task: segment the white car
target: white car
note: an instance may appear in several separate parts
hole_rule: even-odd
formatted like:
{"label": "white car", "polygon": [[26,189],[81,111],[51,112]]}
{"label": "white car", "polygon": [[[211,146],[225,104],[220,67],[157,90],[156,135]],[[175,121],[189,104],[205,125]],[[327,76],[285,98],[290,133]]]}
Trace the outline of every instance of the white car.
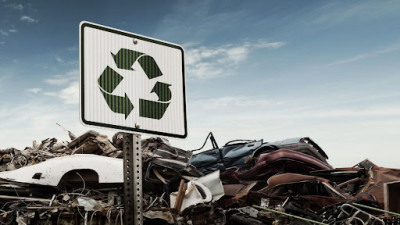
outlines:
{"label": "white car", "polygon": [[[79,173],[80,178],[90,181],[94,180],[100,184],[115,183],[123,183],[123,160],[121,159],[89,154],[77,154],[68,156],[53,158],[43,162],[33,165],[26,166],[16,170],[10,171],[0,172],[0,178],[11,181],[22,183],[42,185],[57,187],[63,179],[70,181],[73,175]],[[67,178],[64,176],[71,176]]]}

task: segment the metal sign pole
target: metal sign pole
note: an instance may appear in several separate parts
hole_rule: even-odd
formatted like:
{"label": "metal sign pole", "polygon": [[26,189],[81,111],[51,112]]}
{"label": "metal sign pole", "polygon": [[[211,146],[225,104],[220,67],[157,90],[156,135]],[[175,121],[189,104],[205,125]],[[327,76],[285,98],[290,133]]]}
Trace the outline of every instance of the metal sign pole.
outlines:
{"label": "metal sign pole", "polygon": [[124,133],[123,144],[124,175],[124,201],[125,205],[124,210],[124,225],[143,225],[142,204],[142,162],[141,139],[141,134],[132,134]]}

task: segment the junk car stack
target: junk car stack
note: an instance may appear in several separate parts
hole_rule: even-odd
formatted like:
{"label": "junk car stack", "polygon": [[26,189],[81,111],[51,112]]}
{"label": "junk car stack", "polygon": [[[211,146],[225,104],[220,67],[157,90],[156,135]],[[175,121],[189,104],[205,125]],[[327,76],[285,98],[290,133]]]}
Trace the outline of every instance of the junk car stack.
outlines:
{"label": "junk car stack", "polygon": [[[144,224],[190,224],[194,225],[211,224],[275,224],[400,224],[400,169],[382,168],[368,160],[346,168],[333,168],[328,162],[328,156],[317,143],[307,137],[286,139],[281,141],[267,142],[260,140],[241,140],[229,142],[220,148],[210,133],[213,149],[202,151],[187,151],[171,146],[167,140],[162,138],[150,138],[142,141],[143,195],[143,208]],[[24,225],[29,224],[53,224],[72,220],[77,224],[122,224],[124,212],[123,187],[122,134],[117,132],[111,139],[94,131],[90,131],[78,137],[69,132],[71,141],[59,141],[53,137],[21,150],[13,148],[0,149],[0,223]]]}

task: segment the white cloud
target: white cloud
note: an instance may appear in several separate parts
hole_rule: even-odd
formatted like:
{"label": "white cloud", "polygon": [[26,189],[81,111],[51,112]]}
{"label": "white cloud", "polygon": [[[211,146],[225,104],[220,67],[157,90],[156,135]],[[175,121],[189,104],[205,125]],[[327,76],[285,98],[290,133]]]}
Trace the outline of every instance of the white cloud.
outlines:
{"label": "white cloud", "polygon": [[25,15],[21,17],[20,20],[24,22],[31,23],[36,23],[39,21],[31,17]]}
{"label": "white cloud", "polygon": [[[72,81],[80,79],[79,78],[79,70],[74,70],[71,70],[62,75],[55,75],[51,77],[44,80],[45,83],[52,85],[61,86],[59,85],[64,85]],[[57,58],[56,60],[58,61]],[[62,60],[61,58],[60,60]]]}
{"label": "white cloud", "polygon": [[189,78],[198,79],[205,79],[224,76],[229,76],[231,72],[239,66],[239,64],[245,61],[248,57],[251,51],[264,48],[274,49],[282,47],[285,43],[281,42],[266,42],[250,43],[246,42],[238,45],[225,45],[215,48],[202,46],[196,47],[194,43],[187,44],[188,48],[186,55],[187,74]]}
{"label": "white cloud", "polygon": [[57,56],[55,57],[57,62],[61,63],[64,62],[60,57]]}
{"label": "white cloud", "polygon": [[77,107],[69,105],[61,104],[57,102],[36,102],[28,102],[18,105],[13,104],[12,108],[4,106],[0,108],[0,121],[2,121],[0,125],[0,149],[11,147],[15,147],[19,149],[23,149],[27,146],[32,146],[32,141],[35,140],[39,143],[43,139],[55,137],[60,141],[69,140],[67,133],[65,132],[56,125],[57,122],[61,124],[75,134],[80,135],[87,131],[88,129],[82,126],[79,121]]}
{"label": "white cloud", "polygon": [[47,79],[46,78],[45,83],[52,85],[56,85],[58,86],[63,85],[67,83],[72,79],[68,77],[64,77],[62,76],[57,75]]}
{"label": "white cloud", "polygon": [[285,45],[285,43],[283,42],[259,42],[261,43],[257,43],[253,44],[254,48],[269,48],[276,49],[281,47]]}
{"label": "white cloud", "polygon": [[14,28],[11,28],[7,30],[1,29],[0,30],[0,35],[5,37],[9,36],[10,33],[14,33],[18,32],[18,30]]}
{"label": "white cloud", "polygon": [[187,43],[183,43],[182,46],[185,48],[189,48],[198,46],[200,43],[196,42],[185,42]]}
{"label": "white cloud", "polygon": [[236,108],[240,110],[245,109],[250,109],[256,106],[261,106],[265,107],[270,106],[275,106],[281,104],[277,101],[275,101],[256,96],[252,97],[244,96],[226,96],[222,97],[203,100],[194,101],[193,105],[203,110],[220,111],[228,111],[233,110]]}
{"label": "white cloud", "polygon": [[43,94],[47,96],[57,96],[59,95],[55,92],[44,92]]}
{"label": "white cloud", "polygon": [[3,7],[8,8],[21,11],[25,8],[24,7],[22,4],[11,3],[11,4],[6,5]]}
{"label": "white cloud", "polygon": [[59,92],[58,97],[62,99],[66,104],[78,104],[79,102],[79,82],[72,82],[68,87],[64,89]]}
{"label": "white cloud", "polygon": [[345,64],[355,62],[361,60],[378,56],[384,54],[399,50],[400,50],[400,44],[396,44],[398,45],[394,45],[388,48],[383,49],[371,52],[361,54],[348,58],[340,60],[335,61],[328,64],[330,66],[334,65]]}
{"label": "white cloud", "polygon": [[55,91],[50,91],[44,92],[44,95],[49,96],[51,96],[59,98],[66,104],[77,104],[79,101],[79,70],[76,69],[68,71],[65,74],[61,75],[55,75],[49,78],[44,80],[45,83],[54,86],[61,86],[65,87],[63,88],[59,91],[53,92]]}
{"label": "white cloud", "polygon": [[193,110],[203,115],[218,115],[222,121],[238,120],[245,119],[244,117],[248,117],[248,120],[266,120],[275,121],[317,119],[322,119],[326,120],[348,118],[382,118],[400,115],[400,106],[384,105],[374,105],[367,107],[359,108],[350,106],[338,108],[334,106],[330,106],[325,103],[312,103],[312,99],[309,104],[302,104],[302,101],[296,102],[271,100],[258,96],[227,96],[223,97],[200,100],[193,102]]}
{"label": "white cloud", "polygon": [[31,93],[36,94],[40,92],[41,90],[41,88],[30,88],[32,89],[27,89],[26,91]]}

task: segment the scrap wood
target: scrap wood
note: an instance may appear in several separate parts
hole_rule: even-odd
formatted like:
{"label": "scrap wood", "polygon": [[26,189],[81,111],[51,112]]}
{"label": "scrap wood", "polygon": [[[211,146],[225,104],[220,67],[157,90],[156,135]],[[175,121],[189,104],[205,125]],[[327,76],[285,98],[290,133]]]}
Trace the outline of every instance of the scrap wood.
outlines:
{"label": "scrap wood", "polygon": [[178,191],[176,200],[174,206],[175,214],[179,214],[180,211],[182,206],[183,201],[187,187],[187,185],[183,179],[180,182],[180,183]]}

